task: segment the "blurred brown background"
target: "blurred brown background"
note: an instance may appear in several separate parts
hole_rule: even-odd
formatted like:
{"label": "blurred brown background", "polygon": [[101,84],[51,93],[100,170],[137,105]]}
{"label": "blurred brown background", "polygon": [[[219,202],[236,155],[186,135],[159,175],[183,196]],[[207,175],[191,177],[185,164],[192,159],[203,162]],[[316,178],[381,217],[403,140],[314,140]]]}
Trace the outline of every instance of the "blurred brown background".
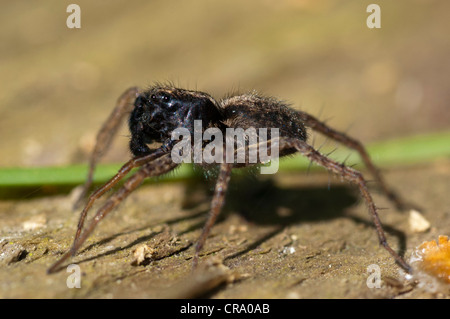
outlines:
{"label": "blurred brown background", "polygon": [[[81,29],[69,29],[66,25],[68,0],[1,1],[0,20],[0,167],[62,165],[86,162],[98,129],[110,113],[119,95],[130,86],[146,87],[157,81],[172,81],[179,86],[208,92],[219,99],[230,92],[254,90],[283,99],[367,143],[450,129],[449,91],[450,51],[449,23],[450,2],[442,0],[350,1],[328,0],[198,1],[74,1],[81,7]],[[205,295],[222,298],[424,298],[437,296],[406,283],[390,255],[380,246],[364,203],[352,189],[326,174],[280,174],[262,182],[239,180],[231,189],[226,206],[205,247],[203,261],[212,256],[225,258],[224,265],[244,276],[243,280]],[[184,182],[151,184],[140,188],[100,225],[77,256],[69,261],[79,263],[83,270],[83,289],[67,289],[65,270],[48,277],[44,271],[70,247],[79,214],[72,211],[75,193],[50,196],[32,196],[34,190],[0,201],[0,265],[0,298],[156,298],[165,290],[178,292],[177,279],[191,278],[191,258],[209,206],[210,194],[207,183]],[[379,211],[391,245],[408,259],[415,247],[450,230],[449,161],[435,162],[410,168],[383,169],[389,184],[404,197],[424,208],[423,213],[432,225],[428,232],[417,233],[408,225],[408,214],[396,211],[379,192],[372,192],[378,207],[389,208]],[[167,243],[175,250],[163,250],[161,259],[144,266],[132,266],[134,250],[143,243],[159,249]],[[125,125],[105,161],[122,163],[129,157],[127,129]],[[383,288],[370,290],[367,285],[367,266],[375,263],[382,268]],[[366,6],[372,2],[381,6],[381,29],[368,29]]]}
{"label": "blurred brown background", "polygon": [[[98,129],[113,107],[116,99],[126,88],[135,85],[144,87],[156,81],[172,81],[178,86],[205,91],[219,98],[231,91],[257,90],[264,94],[277,96],[343,130],[367,142],[448,129],[450,121],[448,76],[450,69],[449,2],[436,0],[358,1],[321,0],[243,1],[75,1],[81,7],[81,29],[69,29],[66,25],[68,1],[3,2],[0,14],[1,67],[0,84],[0,166],[59,165],[85,161]],[[127,134],[125,126],[107,160],[121,162],[127,158]],[[368,29],[366,8],[371,2],[381,6],[381,29]]]}

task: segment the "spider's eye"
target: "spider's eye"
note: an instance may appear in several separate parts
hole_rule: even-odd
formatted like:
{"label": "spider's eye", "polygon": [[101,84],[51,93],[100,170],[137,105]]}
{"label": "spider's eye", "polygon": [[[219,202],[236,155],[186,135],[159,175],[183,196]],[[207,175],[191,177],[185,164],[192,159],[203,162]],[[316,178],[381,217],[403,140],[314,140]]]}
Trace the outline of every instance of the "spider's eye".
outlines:
{"label": "spider's eye", "polygon": [[168,93],[162,92],[154,94],[153,93],[150,97],[151,100],[155,102],[159,102],[170,103],[171,99],[171,97]]}
{"label": "spider's eye", "polygon": [[178,102],[177,98],[168,92],[161,90],[162,91],[157,91],[149,95],[148,99],[149,103],[159,107],[159,108],[172,112],[176,111],[178,107]]}
{"label": "spider's eye", "polygon": [[168,94],[164,93],[162,93],[161,98],[162,101],[167,103],[168,102],[170,101],[170,96]]}

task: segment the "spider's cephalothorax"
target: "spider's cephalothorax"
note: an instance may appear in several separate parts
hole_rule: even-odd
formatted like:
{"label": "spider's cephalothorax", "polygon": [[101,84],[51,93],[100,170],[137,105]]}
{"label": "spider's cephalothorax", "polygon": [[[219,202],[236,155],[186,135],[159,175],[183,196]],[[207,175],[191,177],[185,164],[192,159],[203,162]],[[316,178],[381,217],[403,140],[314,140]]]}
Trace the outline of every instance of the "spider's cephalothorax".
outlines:
{"label": "spider's cephalothorax", "polygon": [[133,110],[129,119],[129,128],[131,133],[130,150],[136,156],[147,154],[151,152],[147,145],[154,142],[162,143],[163,147],[168,149],[173,146],[172,133],[176,128],[187,128],[193,135],[194,131],[194,120],[202,120],[203,129],[214,126],[221,126],[222,115],[219,107],[216,101],[209,94],[170,87],[154,87],[139,94],[135,101]]}
{"label": "spider's cephalothorax", "polygon": [[[62,263],[77,251],[100,221],[142,183],[146,178],[165,174],[180,165],[172,159],[171,152],[178,142],[172,139],[172,132],[177,129],[184,129],[193,134],[195,130],[195,122],[201,120],[201,132],[211,128],[224,132],[230,129],[278,129],[279,134],[275,137],[269,134],[267,143],[271,149],[275,144],[279,149],[278,155],[282,156],[298,152],[313,162],[340,176],[358,187],[367,205],[381,243],[400,266],[410,272],[410,267],[388,244],[372,197],[360,172],[335,161],[320,153],[307,143],[306,126],[357,151],[384,193],[399,209],[406,208],[404,204],[386,184],[361,143],[345,134],[333,129],[309,114],[292,109],[286,103],[274,98],[261,96],[254,93],[230,96],[218,101],[206,93],[177,88],[170,85],[156,85],[140,93],[138,88],[131,88],[124,92],[119,99],[115,108],[97,135],[97,142],[90,161],[90,169],[81,200],[92,183],[92,176],[98,161],[109,145],[124,117],[129,114],[129,129],[131,134],[130,149],[134,157],[125,164],[114,177],[90,196],[81,214],[72,248],[50,268],[49,272],[55,272]],[[194,265],[210,231],[223,206],[232,168],[253,165],[254,161],[241,163],[223,161],[217,163],[219,171],[209,214],[195,250]],[[139,168],[99,209],[87,227],[84,228],[85,219],[94,202],[126,176],[134,168]],[[248,140],[244,146],[249,151],[253,146]],[[152,150],[148,145],[155,143],[160,145]]]}

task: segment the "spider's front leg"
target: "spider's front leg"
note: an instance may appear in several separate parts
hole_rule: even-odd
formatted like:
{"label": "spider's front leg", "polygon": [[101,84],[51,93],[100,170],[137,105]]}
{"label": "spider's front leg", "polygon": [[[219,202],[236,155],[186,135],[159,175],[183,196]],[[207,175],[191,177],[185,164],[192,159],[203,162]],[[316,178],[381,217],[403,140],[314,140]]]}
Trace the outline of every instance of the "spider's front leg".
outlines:
{"label": "spider's front leg", "polygon": [[121,180],[134,168],[139,167],[164,155],[167,152],[162,148],[160,148],[147,155],[139,156],[132,159],[122,166],[118,173],[105,184],[97,190],[89,197],[88,201],[80,215],[78,226],[74,241],[74,246],[76,242],[77,242],[84,224],[85,218],[89,210],[97,199],[98,199],[105,193],[117,184]]}
{"label": "spider's front leg", "polygon": [[145,178],[159,176],[172,170],[179,165],[173,161],[169,153],[152,161],[152,159],[161,155],[153,153],[148,155],[132,160],[123,167],[123,172],[120,172],[114,177],[103,187],[96,193],[91,196],[89,203],[92,205],[93,201],[119,181],[118,176],[123,176],[124,171],[129,171],[133,165],[140,164],[141,168],[124,183],[122,187],[117,190],[104,204],[97,212],[85,230],[81,233],[84,223],[87,212],[87,208],[82,212],[78,226],[76,235],[71,249],[67,252],[55,263],[46,272],[53,273],[57,271],[62,263],[75,254],[102,219],[117,206],[132,192],[143,182]]}
{"label": "spider's front leg", "polygon": [[133,110],[134,106],[132,101],[136,99],[139,94],[139,91],[137,87],[131,87],[122,94],[117,101],[116,106],[97,134],[95,146],[90,158],[89,165],[89,169],[87,177],[81,193],[80,195],[74,204],[73,208],[75,209],[79,207],[84,200],[93,182],[93,176],[97,163],[110,146],[112,141],[125,117],[127,115]]}

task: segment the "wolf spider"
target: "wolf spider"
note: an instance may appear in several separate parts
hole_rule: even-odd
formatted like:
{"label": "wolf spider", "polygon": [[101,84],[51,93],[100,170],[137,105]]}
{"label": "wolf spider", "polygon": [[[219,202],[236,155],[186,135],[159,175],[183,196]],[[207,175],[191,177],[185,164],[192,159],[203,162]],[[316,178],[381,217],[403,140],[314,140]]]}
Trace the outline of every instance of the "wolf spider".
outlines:
{"label": "wolf spider", "polygon": [[[400,210],[406,206],[386,184],[382,176],[372,162],[367,152],[360,142],[328,126],[309,114],[291,109],[284,103],[274,98],[260,96],[255,93],[231,96],[218,101],[206,93],[178,88],[168,85],[157,84],[142,92],[136,87],[129,88],[120,97],[115,108],[97,135],[96,145],[90,159],[88,176],[78,203],[84,198],[92,183],[93,172],[101,156],[109,146],[119,126],[126,114],[129,114],[128,124],[131,135],[129,147],[134,157],[121,167],[117,174],[90,196],[81,213],[73,244],[70,250],[48,269],[49,273],[57,271],[61,264],[76,253],[100,221],[129,195],[148,177],[159,176],[175,169],[179,164],[174,162],[171,156],[171,151],[176,143],[171,138],[171,132],[178,128],[186,128],[193,135],[194,120],[202,120],[202,129],[217,128],[224,132],[228,128],[279,128],[278,144],[280,157],[298,152],[313,162],[340,176],[345,180],[357,185],[368,207],[381,245],[387,250],[401,267],[410,273],[410,266],[389,246],[374,202],[362,174],[358,171],[323,155],[307,143],[306,126],[357,151],[383,192]],[[221,163],[208,217],[196,245],[193,266],[197,264],[200,252],[223,206],[231,174],[232,168],[254,165],[246,160],[246,163]],[[139,168],[99,209],[82,233],[87,214],[93,203],[120,181],[134,168]],[[155,142],[162,144],[159,148],[150,149],[148,145]],[[247,151],[252,145],[246,145]]]}

